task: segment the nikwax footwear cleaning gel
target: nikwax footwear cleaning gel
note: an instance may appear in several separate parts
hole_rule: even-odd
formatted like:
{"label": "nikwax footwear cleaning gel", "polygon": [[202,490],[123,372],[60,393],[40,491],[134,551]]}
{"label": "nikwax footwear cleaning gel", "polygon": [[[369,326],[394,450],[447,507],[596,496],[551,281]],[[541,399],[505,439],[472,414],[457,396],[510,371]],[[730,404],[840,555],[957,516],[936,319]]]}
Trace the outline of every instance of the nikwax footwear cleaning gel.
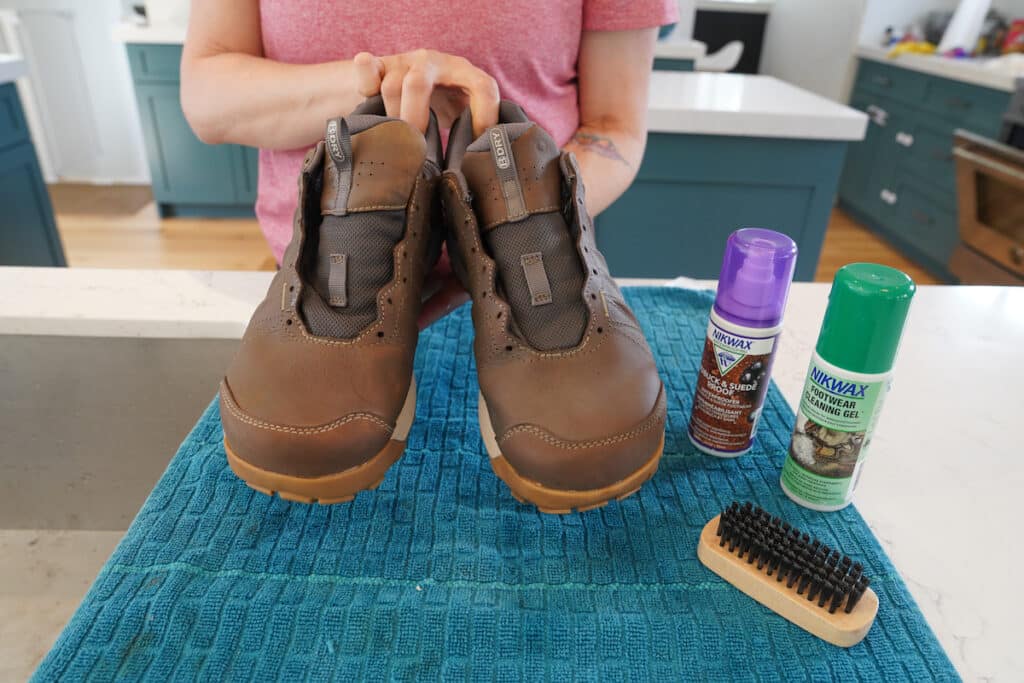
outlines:
{"label": "nikwax footwear cleaning gel", "polygon": [[751,446],[768,388],[785,306],[796,262],[797,246],[788,236],[769,230],[745,227],[732,233],[727,242],[714,305],[710,317],[688,431],[691,442],[702,452],[721,457],[735,457],[748,451]]}
{"label": "nikwax footwear cleaning gel", "polygon": [[901,271],[877,264],[857,263],[843,266],[835,275],[824,319],[801,398],[794,431],[781,476],[781,488],[796,503],[821,512],[839,510],[850,504],[868,452],[874,428],[891,383],[892,371],[906,317],[915,289],[913,281]]}

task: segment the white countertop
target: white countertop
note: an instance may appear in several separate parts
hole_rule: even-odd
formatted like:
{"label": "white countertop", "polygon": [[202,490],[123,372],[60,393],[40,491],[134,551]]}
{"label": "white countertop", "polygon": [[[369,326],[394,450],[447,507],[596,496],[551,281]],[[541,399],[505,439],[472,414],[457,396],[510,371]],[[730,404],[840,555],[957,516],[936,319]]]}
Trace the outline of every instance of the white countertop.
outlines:
{"label": "white countertop", "polygon": [[[1014,539],[1021,537],[1017,496],[1024,490],[1024,461],[1019,440],[1024,369],[1019,350],[1024,337],[1024,288],[922,286],[913,304],[896,369],[895,387],[888,401],[855,502],[902,575],[959,672],[966,678],[1014,680],[1024,671],[1024,643],[1018,573],[1024,550]],[[19,268],[0,268],[0,334],[21,334],[134,337],[239,338],[273,274],[264,273]],[[796,283],[792,289],[774,379],[791,406],[798,399],[827,300],[828,284]],[[711,287],[715,283],[688,281],[683,286]],[[658,281],[623,280],[624,284],[654,284]]]}
{"label": "white countertop", "polygon": [[696,7],[697,10],[705,10],[729,12],[766,14],[770,13],[775,4],[775,0],[697,0]]}
{"label": "white countertop", "polygon": [[654,57],[662,59],[693,60],[695,61],[705,56],[706,52],[706,43],[695,40],[681,40],[670,35],[657,41],[654,50]]}
{"label": "white countertop", "polygon": [[651,78],[649,99],[648,122],[650,132],[665,132],[698,134],[840,140],[862,140],[868,123],[865,114],[770,76],[722,73],[654,71]]}
{"label": "white countertop", "polygon": [[[986,65],[991,59],[956,59],[933,55],[910,54],[902,54],[892,58],[887,57],[889,49],[880,47],[858,46],[856,53],[859,57],[937,76],[981,86],[1010,92],[1014,91],[1015,75]],[[1017,76],[1024,77],[1024,72]]]}
{"label": "white countertop", "polygon": [[123,43],[146,44],[183,44],[185,39],[187,30],[184,25],[170,24],[141,26],[127,22],[122,22],[114,26],[112,34],[115,41]]}
{"label": "white countertop", "polygon": [[[736,74],[654,71],[650,83],[648,123],[651,132],[810,139],[847,140],[863,140],[868,118],[862,113],[769,76]],[[114,30],[115,39],[133,43],[180,43],[184,38],[184,28],[139,27],[120,23]],[[671,36],[656,44],[656,57],[697,60],[704,56],[706,46],[703,42],[674,40]]]}
{"label": "white countertop", "polygon": [[0,53],[0,85],[12,82],[19,78],[27,73],[27,65],[22,57],[10,54],[4,54]]}

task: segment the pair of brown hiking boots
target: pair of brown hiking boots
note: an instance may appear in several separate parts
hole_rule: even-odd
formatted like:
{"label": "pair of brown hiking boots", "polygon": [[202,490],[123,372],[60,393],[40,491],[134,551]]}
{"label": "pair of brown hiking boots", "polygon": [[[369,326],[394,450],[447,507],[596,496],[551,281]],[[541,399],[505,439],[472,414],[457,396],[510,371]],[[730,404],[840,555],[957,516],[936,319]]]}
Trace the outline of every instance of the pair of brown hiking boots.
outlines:
{"label": "pair of brown hiking boots", "polygon": [[433,116],[425,136],[405,122],[385,116],[381,99],[373,97],[348,116],[328,122],[325,138],[306,157],[301,174],[293,237],[265,300],[257,308],[219,391],[228,462],[235,473],[254,489],[293,501],[329,503],[349,501],[361,490],[375,488],[402,453],[415,413],[416,388],[412,366],[425,277],[437,262],[445,236],[454,272],[471,296],[480,389],[479,427],[495,473],[507,483],[515,497],[549,513],[591,509],[632,494],[655,472],[664,446],[665,393],[643,334],[597,249],[576,161],[511,102],[501,103],[499,123],[474,140],[468,110],[452,127],[446,160]]}

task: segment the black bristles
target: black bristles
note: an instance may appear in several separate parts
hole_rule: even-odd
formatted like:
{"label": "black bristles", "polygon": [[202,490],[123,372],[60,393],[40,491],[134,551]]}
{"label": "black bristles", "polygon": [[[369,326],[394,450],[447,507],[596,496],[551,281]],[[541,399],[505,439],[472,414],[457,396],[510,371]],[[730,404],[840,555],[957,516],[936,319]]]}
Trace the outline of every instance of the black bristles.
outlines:
{"label": "black bristles", "polygon": [[847,613],[851,613],[869,586],[869,579],[863,575],[863,565],[788,523],[749,502],[743,503],[734,502],[723,511],[716,531],[719,547],[725,547],[740,560],[756,568],[779,583],[785,582],[787,587],[832,614],[841,608]]}

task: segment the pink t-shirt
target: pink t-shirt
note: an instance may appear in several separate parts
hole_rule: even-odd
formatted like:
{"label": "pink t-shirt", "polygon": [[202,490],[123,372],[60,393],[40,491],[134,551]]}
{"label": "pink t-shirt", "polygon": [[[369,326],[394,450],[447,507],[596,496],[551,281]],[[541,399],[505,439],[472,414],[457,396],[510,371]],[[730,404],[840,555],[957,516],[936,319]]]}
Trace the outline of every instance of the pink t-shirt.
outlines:
{"label": "pink t-shirt", "polygon": [[[260,7],[264,56],[277,61],[304,64],[351,58],[362,50],[383,56],[424,48],[462,56],[495,78],[502,97],[518,102],[532,118],[551,133],[560,146],[566,143],[579,125],[576,77],[576,66],[582,30],[615,31],[659,26],[677,21],[676,0],[413,0],[347,2],[324,0],[315,3],[290,0],[261,0]],[[257,218],[276,258],[280,260],[291,235],[293,215],[297,201],[295,182],[306,150],[260,150]]]}

